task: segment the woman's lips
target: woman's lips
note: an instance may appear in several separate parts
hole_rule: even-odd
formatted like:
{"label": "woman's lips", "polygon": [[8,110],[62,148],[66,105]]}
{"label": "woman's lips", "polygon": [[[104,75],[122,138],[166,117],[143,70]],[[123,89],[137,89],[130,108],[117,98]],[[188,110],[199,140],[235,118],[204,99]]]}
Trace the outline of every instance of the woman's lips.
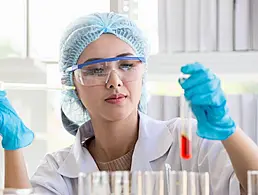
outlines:
{"label": "woman's lips", "polygon": [[121,95],[113,95],[106,99],[104,100],[107,102],[111,104],[119,104],[123,102],[126,98],[128,96],[123,95],[119,94]]}

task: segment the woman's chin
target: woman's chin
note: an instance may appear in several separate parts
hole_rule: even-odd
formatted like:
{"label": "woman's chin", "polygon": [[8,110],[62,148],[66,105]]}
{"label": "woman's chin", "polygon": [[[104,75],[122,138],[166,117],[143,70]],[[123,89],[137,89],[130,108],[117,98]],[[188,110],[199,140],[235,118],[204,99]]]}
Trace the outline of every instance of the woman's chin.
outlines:
{"label": "woman's chin", "polygon": [[114,110],[107,112],[104,114],[106,119],[110,121],[117,121],[122,120],[126,118],[131,114],[132,114],[132,111],[124,110]]}

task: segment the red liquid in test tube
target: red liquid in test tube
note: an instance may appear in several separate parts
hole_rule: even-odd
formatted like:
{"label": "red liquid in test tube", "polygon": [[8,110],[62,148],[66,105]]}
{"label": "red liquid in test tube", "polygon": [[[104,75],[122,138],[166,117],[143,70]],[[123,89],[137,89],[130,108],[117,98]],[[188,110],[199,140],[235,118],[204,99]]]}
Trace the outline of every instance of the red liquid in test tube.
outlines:
{"label": "red liquid in test tube", "polygon": [[191,147],[191,143],[190,139],[186,136],[182,134],[181,135],[181,157],[184,159],[190,159],[192,156],[192,151],[191,153],[192,148]]}

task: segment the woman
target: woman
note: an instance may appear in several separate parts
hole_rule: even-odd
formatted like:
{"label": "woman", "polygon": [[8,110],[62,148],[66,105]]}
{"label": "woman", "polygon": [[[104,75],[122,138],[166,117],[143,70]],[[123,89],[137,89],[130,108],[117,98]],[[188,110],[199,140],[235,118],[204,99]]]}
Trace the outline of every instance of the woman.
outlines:
{"label": "woman", "polygon": [[237,127],[227,111],[225,96],[220,86],[220,80],[206,68],[199,64],[190,64],[182,67],[182,73],[191,75],[188,79],[180,83],[185,92],[186,99],[190,102],[197,121],[192,120],[194,133],[193,138],[193,157],[189,160],[182,160],[179,155],[178,136],[180,128],[180,119],[173,119],[169,121],[157,121],[145,115],[147,106],[146,79],[146,72],[147,44],[141,32],[133,22],[127,18],[114,13],[95,13],[79,19],[69,26],[61,42],[61,54],[60,65],[63,76],[62,83],[67,86],[75,86],[75,90],[68,90],[63,93],[62,104],[63,123],[68,131],[76,136],[74,145],[52,154],[47,154],[30,181],[27,176],[21,149],[31,143],[33,139],[33,133],[25,127],[6,99],[6,94],[2,90],[0,106],[1,120],[0,132],[3,136],[3,145],[5,149],[6,175],[6,187],[24,188],[33,186],[37,192],[52,194],[77,194],[78,175],[80,171],[87,173],[100,170],[117,171],[115,170],[149,171],[163,170],[166,162],[175,170],[183,170],[201,172],[209,171],[210,175],[211,189],[212,194],[240,194],[240,188],[247,189],[247,170],[258,169],[258,150],[256,145]]}

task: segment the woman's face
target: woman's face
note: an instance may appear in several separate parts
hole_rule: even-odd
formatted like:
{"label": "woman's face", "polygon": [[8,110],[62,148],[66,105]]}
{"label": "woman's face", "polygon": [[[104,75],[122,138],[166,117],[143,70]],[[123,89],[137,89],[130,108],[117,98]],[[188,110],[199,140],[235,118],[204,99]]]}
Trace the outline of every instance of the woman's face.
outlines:
{"label": "woman's face", "polygon": [[[133,112],[137,112],[139,101],[141,96],[142,82],[142,77],[139,77],[139,79],[131,82],[122,82],[122,81],[115,71],[111,71],[109,78],[106,85],[100,86],[85,86],[81,84],[75,79],[74,80],[78,95],[81,100],[83,104],[87,109],[92,119],[102,117],[100,118],[110,121],[117,121],[123,119],[127,117]],[[110,34],[103,34],[100,38],[88,45],[82,53],[77,63],[81,64],[90,59],[95,58],[109,58],[123,55],[124,54],[131,55],[135,55],[134,50],[126,43],[115,36]],[[118,95],[122,96],[114,99],[109,99],[112,95]]]}

